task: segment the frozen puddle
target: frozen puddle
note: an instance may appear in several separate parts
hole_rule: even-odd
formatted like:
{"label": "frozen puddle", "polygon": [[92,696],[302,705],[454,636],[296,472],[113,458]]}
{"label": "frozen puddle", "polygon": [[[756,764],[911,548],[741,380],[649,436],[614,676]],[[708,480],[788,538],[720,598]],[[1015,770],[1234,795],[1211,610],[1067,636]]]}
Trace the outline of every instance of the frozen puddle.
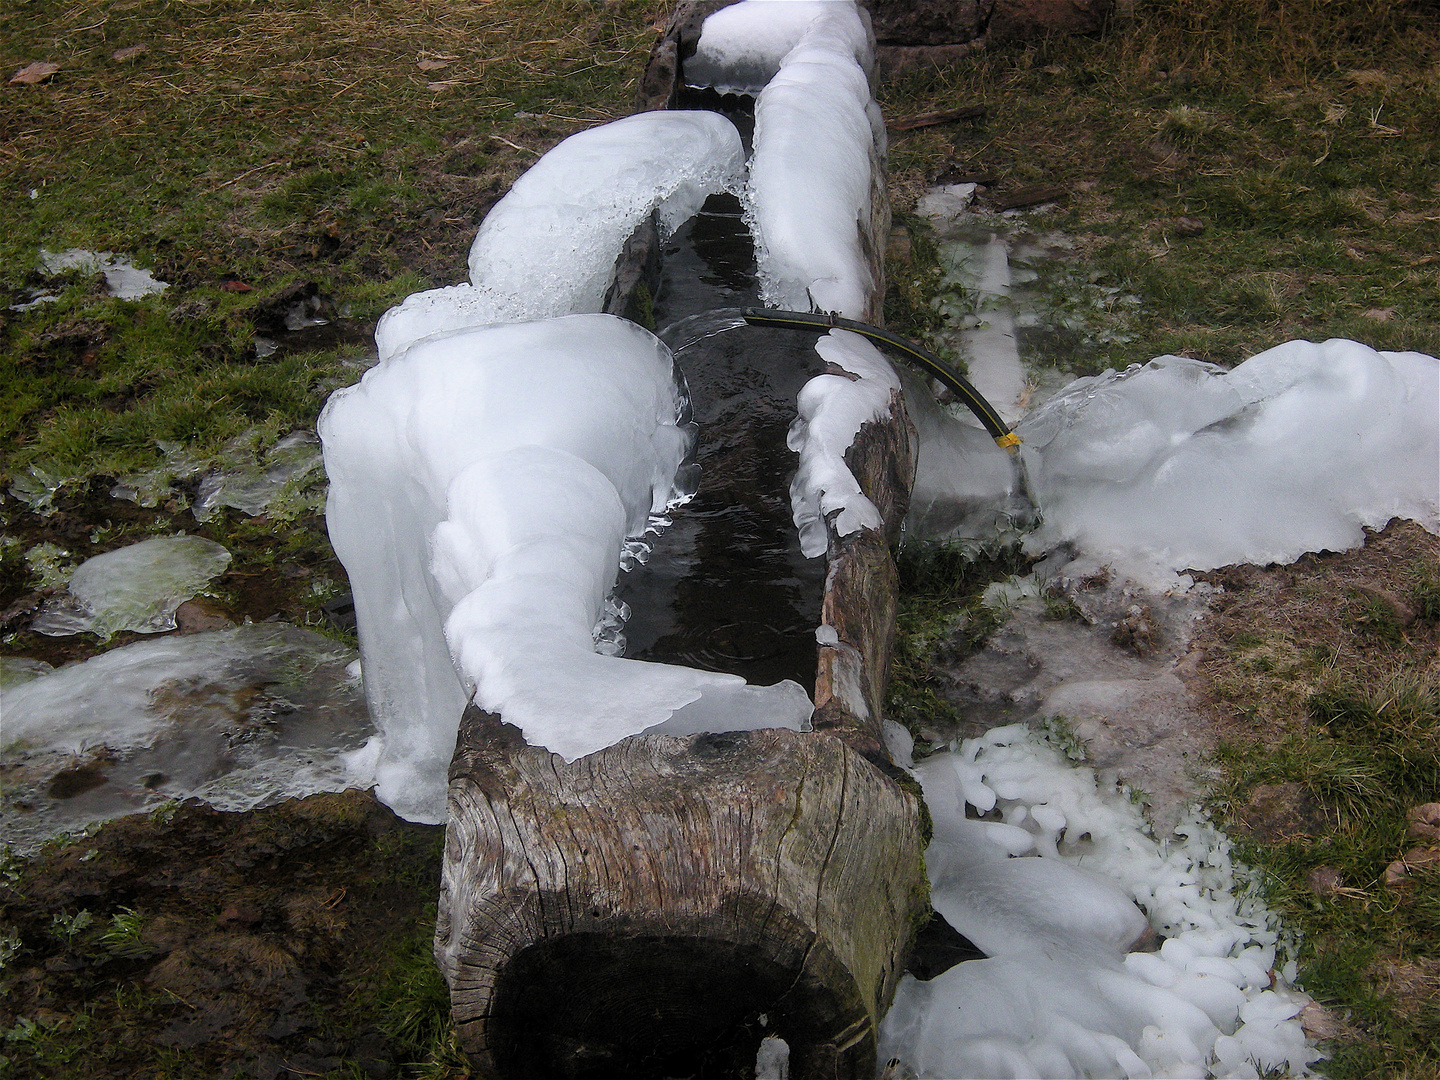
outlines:
{"label": "frozen puddle", "polygon": [[1297,1017],[1311,1000],[1291,986],[1296,974],[1273,914],[1267,910],[1247,876],[1230,861],[1228,840],[1201,819],[1187,818],[1168,841],[1157,842],[1124,792],[1097,783],[1094,775],[1022,725],[1011,725],[953,745],[916,766],[934,823],[934,838],[926,854],[934,908],[988,957],[958,964],[927,982],[905,975],[881,1031],[881,1058],[897,1057],[919,1077],[1258,1077],[1277,1070],[1304,1077],[1320,1055],[1309,1046]]}
{"label": "frozen puddle", "polygon": [[223,546],[195,535],[151,539],[101,554],[85,561],[74,571],[65,596],[49,601],[31,625],[36,632],[54,637],[90,632],[106,640],[121,631],[153,633],[176,629],[175,610],[221,574],[231,562],[231,555]]}
{"label": "frozen puddle", "polygon": [[71,270],[104,274],[109,295],[119,299],[132,300],[165,291],[170,285],[154,278],[150,271],[134,266],[129,257],[107,252],[96,252],[77,248],[54,253],[41,248],[40,269],[42,273],[52,276]]}
{"label": "frozen puddle", "polygon": [[0,808],[0,841],[24,850],[52,837],[125,814],[148,810],[169,800],[196,797],[222,810],[247,810],[294,796],[372,785],[373,762],[365,749],[373,731],[358,681],[346,671],[357,660],[355,651],[301,628],[275,622],[139,642],[57,670],[8,658],[3,669],[5,721],[0,740],[0,771],[5,795]]}

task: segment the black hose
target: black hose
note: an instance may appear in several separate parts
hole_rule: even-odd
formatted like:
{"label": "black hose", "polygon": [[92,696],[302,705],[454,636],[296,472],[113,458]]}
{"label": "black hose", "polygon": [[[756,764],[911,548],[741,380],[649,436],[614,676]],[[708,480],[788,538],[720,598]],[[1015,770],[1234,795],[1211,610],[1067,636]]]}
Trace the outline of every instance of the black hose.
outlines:
{"label": "black hose", "polygon": [[1020,439],[971,383],[952,369],[938,356],[912,342],[884,329],[862,322],[841,318],[837,315],[755,308],[746,308],[740,312],[746,323],[753,325],[823,332],[833,328],[849,330],[883,345],[887,345],[950,388],[967,406],[980,421],[999,446],[1013,451],[1020,443]]}

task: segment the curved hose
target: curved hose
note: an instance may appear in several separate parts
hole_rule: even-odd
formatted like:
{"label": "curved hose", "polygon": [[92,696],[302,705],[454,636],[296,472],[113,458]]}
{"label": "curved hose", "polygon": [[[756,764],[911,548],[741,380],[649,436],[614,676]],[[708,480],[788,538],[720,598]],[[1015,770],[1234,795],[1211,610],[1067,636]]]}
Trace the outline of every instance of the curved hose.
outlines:
{"label": "curved hose", "polygon": [[1021,440],[970,382],[954,371],[939,357],[918,345],[891,332],[869,324],[842,318],[834,314],[822,314],[759,308],[746,308],[740,312],[746,323],[752,325],[824,332],[832,328],[840,328],[854,332],[878,343],[889,346],[950,388],[967,406],[980,421],[998,445],[1014,452]]}

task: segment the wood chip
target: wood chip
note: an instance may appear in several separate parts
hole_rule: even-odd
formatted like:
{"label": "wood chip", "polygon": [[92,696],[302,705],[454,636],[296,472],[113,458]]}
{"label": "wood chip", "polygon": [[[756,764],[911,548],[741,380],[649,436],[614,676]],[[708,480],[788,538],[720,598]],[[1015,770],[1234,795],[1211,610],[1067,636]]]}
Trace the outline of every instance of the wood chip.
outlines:
{"label": "wood chip", "polygon": [[123,62],[148,52],[148,45],[140,44],[119,49],[111,54],[111,61]]}
{"label": "wood chip", "polygon": [[983,118],[988,110],[983,104],[950,110],[929,113],[896,120],[887,124],[888,129],[895,132],[912,130],[966,120]]}
{"label": "wood chip", "polygon": [[48,79],[60,70],[60,65],[50,62],[34,62],[16,72],[9,80],[9,85],[32,85],[37,84]]}
{"label": "wood chip", "polygon": [[991,204],[997,210],[1019,209],[1063,200],[1069,196],[1069,190],[1065,186],[1038,184],[1019,188],[1011,192],[992,197]]}

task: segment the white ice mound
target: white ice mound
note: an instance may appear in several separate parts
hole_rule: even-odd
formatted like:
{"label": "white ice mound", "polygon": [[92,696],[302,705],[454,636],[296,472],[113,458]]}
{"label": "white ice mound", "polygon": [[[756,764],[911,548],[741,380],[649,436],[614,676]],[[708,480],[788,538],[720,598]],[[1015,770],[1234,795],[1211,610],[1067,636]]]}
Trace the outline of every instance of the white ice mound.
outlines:
{"label": "white ice mound", "polygon": [[550,321],[473,329],[424,341],[368,372],[358,385],[333,395],[319,422],[331,484],[327,516],[332,541],[354,587],[368,702],[385,741],[377,767],[378,795],[401,814],[416,820],[443,821],[446,772],[461,714],[473,688],[479,703],[526,727],[526,735],[572,758],[659,722],[709,688],[744,685],[742,681],[678,669],[635,675],[654,666],[581,656],[617,572],[621,538],[642,534],[651,512],[664,508],[689,440],[676,423],[680,405],[669,352],[656,338],[630,322],[607,315],[577,315]]}
{"label": "white ice mound", "polygon": [[105,639],[121,631],[156,633],[176,629],[175,610],[226,570],[232,556],[223,546],[196,535],[150,539],[98,555],[82,563],[71,576],[67,595],[49,602],[31,625],[36,632],[52,636],[65,636],[89,631]]}
{"label": "white ice mound", "polygon": [[757,94],[779,70],[782,60],[798,44],[809,27],[821,16],[833,21],[836,32],[847,41],[854,59],[869,74],[873,67],[873,51],[867,13],[849,0],[741,0],[706,17],[694,56],[684,60],[684,77],[688,85],[713,88],[722,93]]}
{"label": "white ice mound", "polygon": [[645,112],[583,131],[564,140],[536,162],[486,216],[469,253],[471,283],[414,294],[384,316],[375,331],[380,360],[389,359],[422,337],[465,327],[600,312],[622,245],[654,211],[663,231],[669,232],[693,215],[711,193],[738,189],[744,170],[744,149],[733,123],[718,114],[698,111]]}
{"label": "white ice mound", "polygon": [[893,394],[901,388],[895,370],[870,342],[854,332],[836,329],[818,340],[815,347],[823,360],[849,374],[821,374],[808,381],[798,397],[798,416],[788,432],[787,445],[800,455],[799,466],[791,485],[792,510],[804,556],[812,558],[824,554],[827,548],[826,520],[833,515],[837,534],[843,538],[865,528],[882,530],[884,523],[876,507],[864,494],[844,458],[863,424],[884,419],[890,415]]}
{"label": "white ice mound", "polygon": [[1079,380],[1018,424],[1033,492],[1043,511],[1043,525],[1026,539],[1026,550],[1037,554],[1069,541],[1091,560],[1110,563],[1142,580],[1159,572],[1212,568],[1237,562],[1288,563],[1307,551],[1352,549],[1363,543],[1363,527],[1380,528],[1394,517],[1411,518],[1433,532],[1440,528],[1440,361],[1418,353],[1380,353],[1356,342],[1338,339],[1319,344],[1296,340],[1259,354],[1230,371],[1185,358],[1163,357],[1128,370]]}
{"label": "white ice mound", "polygon": [[659,724],[670,734],[780,726],[800,729],[814,711],[806,693],[793,682],[766,688],[748,687],[742,677],[600,655],[591,634],[615,580],[626,515],[612,484],[596,469],[569,453],[538,446],[524,446],[477,461],[450,485],[448,518],[435,530],[431,572],[454,604],[445,629],[455,662],[476,704],[521,729],[528,741],[573,760]]}
{"label": "white ice mound", "polygon": [[[820,3],[819,12],[756,100],[754,146],[747,191],[749,220],[756,243],[758,274],[764,302],[784,309],[837,311],[848,318],[863,319],[876,285],[865,250],[878,241],[871,234],[872,188],[884,151],[884,127],[864,69],[855,59],[854,5],[846,3]],[[762,3],[763,9],[786,9],[787,3]]]}
{"label": "white ice mound", "polygon": [[[1309,999],[1288,985],[1294,978],[1294,963],[1277,965],[1276,919],[1253,894],[1243,892],[1224,837],[1203,822],[1185,822],[1174,840],[1162,844],[1146,834],[1139,811],[1119,792],[1101,792],[1090,770],[1077,767],[1018,724],[996,729],[916,767],[936,830],[926,858],[935,909],[988,954],[989,959],[961,963],[926,983],[905,976],[881,1030],[881,1057],[898,1056],[924,1077],[1224,1076],[1253,1078],[1278,1070],[1304,1077],[1318,1056],[1294,1018]],[[1151,925],[1167,939],[1159,952],[1123,952],[1147,924]],[[966,804],[984,814],[999,810],[1003,821],[967,819]]]}

